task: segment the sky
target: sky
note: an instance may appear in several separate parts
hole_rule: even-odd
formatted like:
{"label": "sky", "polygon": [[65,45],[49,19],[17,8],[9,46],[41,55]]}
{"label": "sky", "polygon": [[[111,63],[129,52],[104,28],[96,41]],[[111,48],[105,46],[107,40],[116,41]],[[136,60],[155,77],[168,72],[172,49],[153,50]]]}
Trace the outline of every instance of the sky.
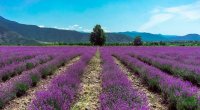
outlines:
{"label": "sky", "polygon": [[0,16],[10,20],[16,21],[20,23],[27,24],[32,24],[37,25],[40,27],[49,27],[61,29],[82,31],[86,32],[90,32],[96,24],[100,24],[106,32],[117,32],[132,31],[147,32],[159,34],[178,35],[183,35],[187,34],[194,33],[200,34],[200,0],[0,0]]}

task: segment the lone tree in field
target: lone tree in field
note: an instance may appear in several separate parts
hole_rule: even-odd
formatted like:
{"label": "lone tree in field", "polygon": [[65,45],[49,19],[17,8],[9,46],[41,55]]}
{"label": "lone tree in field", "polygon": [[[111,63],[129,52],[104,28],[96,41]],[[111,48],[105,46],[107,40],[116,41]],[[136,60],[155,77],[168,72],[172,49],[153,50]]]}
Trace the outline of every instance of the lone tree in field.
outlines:
{"label": "lone tree in field", "polygon": [[142,39],[141,36],[136,36],[134,40],[134,46],[139,46],[143,45]]}
{"label": "lone tree in field", "polygon": [[90,41],[92,45],[97,45],[101,46],[105,44],[106,40],[106,36],[103,29],[102,30],[101,25],[96,25],[93,29],[93,31],[90,36]]}

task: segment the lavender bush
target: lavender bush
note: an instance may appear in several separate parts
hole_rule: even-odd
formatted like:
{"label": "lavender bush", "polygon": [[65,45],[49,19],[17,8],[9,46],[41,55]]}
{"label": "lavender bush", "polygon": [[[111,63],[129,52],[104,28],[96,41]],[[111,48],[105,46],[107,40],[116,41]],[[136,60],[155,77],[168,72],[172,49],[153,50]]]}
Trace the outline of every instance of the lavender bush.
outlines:
{"label": "lavender bush", "polygon": [[113,59],[111,55],[110,50],[107,50],[103,48],[102,47],[101,51],[103,63],[102,82],[103,82],[102,86],[103,90],[100,97],[101,105],[101,109],[104,110],[133,110],[131,109],[138,110],[149,110],[147,102],[146,97],[144,94],[133,88],[131,83],[128,79],[126,75],[118,68]]}
{"label": "lavender bush", "polygon": [[48,61],[49,61],[53,58],[51,56],[47,55],[39,55],[32,59],[24,61],[25,62],[16,63],[12,63],[14,64],[5,67],[0,70],[0,82],[5,81],[9,79],[10,79],[10,78],[22,73],[24,71],[30,70],[31,69],[35,67],[40,64],[45,63]]}
{"label": "lavender bush", "polygon": [[40,109],[45,110],[66,110],[70,109],[70,107],[74,99],[77,92],[80,87],[81,77],[89,61],[94,54],[95,53],[95,49],[87,49],[87,53],[85,53],[81,56],[81,60],[71,66],[69,69],[59,76],[53,79],[49,86],[49,88],[45,91],[41,91],[37,92],[36,97],[36,98],[31,104],[29,108],[29,110],[36,110]]}
{"label": "lavender bush", "polygon": [[200,86],[200,68],[198,66],[183,64],[184,63],[180,63],[176,61],[158,58],[153,58],[155,57],[148,56],[148,54],[145,54],[142,53],[138,54],[133,56],[135,56],[140,59],[140,60],[156,67],[164,71],[177,77],[180,77],[184,79],[185,80],[189,81],[198,86]]}
{"label": "lavender bush", "polygon": [[[36,67],[30,70],[22,72],[22,74],[15,77],[4,83],[0,84],[0,89],[1,87],[0,94],[0,108],[2,108],[5,104],[6,103],[11,100],[18,96],[20,96],[24,94],[28,88],[37,84],[37,80],[38,81],[42,78],[43,72],[43,70],[48,70],[49,74],[46,75],[48,75],[52,74],[55,70],[56,69],[63,65],[63,64],[76,56],[80,55],[83,53],[80,51],[74,51],[74,49],[81,50],[78,48],[59,48],[59,50],[58,50],[54,48],[49,48],[47,53],[53,50],[56,50],[60,53],[52,53],[51,55],[56,57],[54,59],[43,64],[40,64]],[[42,50],[46,49],[47,48],[42,48]],[[42,62],[44,61],[40,61],[40,63]]]}
{"label": "lavender bush", "polygon": [[129,67],[129,68],[138,73],[145,83],[151,88],[162,93],[163,97],[164,100],[165,98],[166,103],[169,103],[171,109],[183,110],[184,109],[189,110],[187,109],[197,110],[200,108],[199,103],[200,105],[200,101],[199,99],[200,95],[199,93],[199,89],[195,87],[190,83],[182,80],[178,78],[173,77],[165,73],[154,67],[148,65],[142,62],[137,59],[131,57],[127,55],[114,53],[115,57],[119,58],[123,63]]}

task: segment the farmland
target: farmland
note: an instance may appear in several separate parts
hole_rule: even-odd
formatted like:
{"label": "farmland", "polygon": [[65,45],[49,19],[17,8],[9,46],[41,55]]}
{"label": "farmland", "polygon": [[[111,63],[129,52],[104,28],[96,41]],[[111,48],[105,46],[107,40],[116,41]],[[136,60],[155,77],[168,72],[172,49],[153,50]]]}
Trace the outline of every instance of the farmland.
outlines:
{"label": "farmland", "polygon": [[0,49],[0,109],[5,110],[99,110],[169,110],[200,110],[200,48],[198,47],[131,47],[126,46],[122,47],[90,47],[84,46],[40,47],[39,46],[27,47],[2,46]]}

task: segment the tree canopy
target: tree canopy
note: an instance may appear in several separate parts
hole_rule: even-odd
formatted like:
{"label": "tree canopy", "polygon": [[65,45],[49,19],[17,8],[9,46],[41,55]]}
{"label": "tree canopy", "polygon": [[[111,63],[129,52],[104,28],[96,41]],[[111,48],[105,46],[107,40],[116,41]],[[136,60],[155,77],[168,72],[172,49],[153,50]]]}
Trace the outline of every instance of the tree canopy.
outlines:
{"label": "tree canopy", "polygon": [[141,36],[136,36],[134,40],[134,46],[139,46],[143,45],[142,39]]}
{"label": "tree canopy", "polygon": [[102,30],[101,25],[97,25],[93,28],[93,32],[91,32],[90,37],[90,41],[92,45],[97,45],[101,46],[105,44],[106,40],[106,36],[103,29]]}

